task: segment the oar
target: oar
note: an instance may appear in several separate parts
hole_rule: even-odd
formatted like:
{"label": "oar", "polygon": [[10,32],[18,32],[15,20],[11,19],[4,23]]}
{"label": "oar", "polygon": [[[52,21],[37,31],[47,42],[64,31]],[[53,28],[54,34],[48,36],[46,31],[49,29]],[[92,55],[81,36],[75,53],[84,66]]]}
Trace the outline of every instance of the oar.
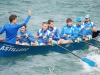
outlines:
{"label": "oar", "polygon": [[70,53],[82,60],[84,62],[88,64],[89,66],[94,67],[95,66],[95,62],[87,58],[82,58],[79,56],[73,53],[67,49],[62,46],[57,44],[58,43],[53,42],[53,44],[58,46]]}
{"label": "oar", "polygon": [[[86,41],[81,41],[87,44],[95,47],[100,48],[99,46],[95,46],[95,45],[90,43]],[[72,35],[71,38],[73,38],[75,41],[75,39]],[[82,36],[84,35],[80,34],[78,34]],[[94,37],[93,39],[95,40]],[[96,39],[96,41],[97,41],[97,40]],[[98,42],[99,42],[99,41],[98,40]]]}
{"label": "oar", "polygon": [[85,41],[81,41],[87,44],[95,47],[100,48],[99,46],[95,46],[95,45]]}
{"label": "oar", "polygon": [[[95,46],[95,45],[85,41],[82,41],[87,44],[95,47],[100,48],[99,46]],[[98,41],[94,38],[91,39],[99,43],[100,43],[100,41]],[[83,36],[84,35],[79,33],[79,35]]]}
{"label": "oar", "polygon": [[92,38],[93,40],[99,43],[100,43],[100,41],[99,41],[94,38]]}

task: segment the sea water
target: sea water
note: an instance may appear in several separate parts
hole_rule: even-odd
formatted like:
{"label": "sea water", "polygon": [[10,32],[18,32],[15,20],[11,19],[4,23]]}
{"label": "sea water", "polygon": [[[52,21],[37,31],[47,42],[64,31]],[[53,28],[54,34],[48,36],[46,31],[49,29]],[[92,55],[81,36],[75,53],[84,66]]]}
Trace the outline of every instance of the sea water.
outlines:
{"label": "sea water", "polygon": [[[0,0],[0,26],[3,26],[4,24],[9,23],[9,15],[12,14],[16,14],[18,17],[17,21],[18,23],[22,23],[25,19],[27,16],[27,12],[30,8],[32,11],[32,16],[30,20],[27,25],[28,28],[27,29],[29,30],[35,35],[39,28],[40,30],[42,23],[43,22],[47,22],[49,18],[50,19],[54,20],[55,24],[56,27],[60,30],[66,23],[66,19],[68,18],[72,18],[73,22],[74,25],[77,17],[83,18],[82,19],[83,22],[86,14],[89,14],[92,22],[93,21],[96,24],[97,28],[100,28],[100,13],[100,0]],[[100,49],[90,46],[89,49],[83,50],[80,49],[72,52],[81,57],[85,57],[96,62],[96,66],[95,67],[91,67],[87,64],[82,61],[78,58],[69,53],[64,54],[55,52],[50,52],[46,54],[32,55],[21,55],[14,57],[6,57],[0,58],[0,75],[100,75]],[[0,34],[0,38],[4,38],[5,37],[5,33],[1,35]]]}

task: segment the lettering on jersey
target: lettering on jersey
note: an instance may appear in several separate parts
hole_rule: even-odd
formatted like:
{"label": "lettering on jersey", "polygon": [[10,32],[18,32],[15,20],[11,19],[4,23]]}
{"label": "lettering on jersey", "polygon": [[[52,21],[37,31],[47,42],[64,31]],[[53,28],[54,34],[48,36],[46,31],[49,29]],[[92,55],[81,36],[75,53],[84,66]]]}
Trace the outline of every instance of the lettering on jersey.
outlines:
{"label": "lettering on jersey", "polygon": [[8,45],[4,44],[4,45],[0,47],[0,50],[7,51],[11,51],[15,52],[22,51],[26,51],[30,49],[28,48],[15,48],[14,46],[10,45]]}

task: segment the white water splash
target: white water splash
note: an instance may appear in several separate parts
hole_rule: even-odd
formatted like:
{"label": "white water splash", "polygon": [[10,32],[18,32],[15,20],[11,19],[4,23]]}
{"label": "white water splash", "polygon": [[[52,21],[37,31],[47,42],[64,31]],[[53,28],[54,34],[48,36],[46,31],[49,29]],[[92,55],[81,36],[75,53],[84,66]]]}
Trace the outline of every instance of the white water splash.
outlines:
{"label": "white water splash", "polygon": [[88,51],[93,51],[98,50],[98,48],[93,46],[89,46]]}
{"label": "white water splash", "polygon": [[99,72],[100,70],[100,55],[94,52],[92,52],[90,53],[85,57],[95,62],[96,63],[95,67],[90,67],[87,63],[83,62],[82,63],[84,70],[84,71],[89,72],[95,72],[93,71]]}

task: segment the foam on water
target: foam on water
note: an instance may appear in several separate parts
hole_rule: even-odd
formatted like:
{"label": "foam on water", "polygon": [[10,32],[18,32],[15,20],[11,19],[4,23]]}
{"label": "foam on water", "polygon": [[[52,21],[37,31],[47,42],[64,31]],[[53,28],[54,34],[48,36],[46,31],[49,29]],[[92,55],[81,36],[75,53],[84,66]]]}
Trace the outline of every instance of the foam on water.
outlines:
{"label": "foam on water", "polygon": [[96,72],[94,71],[99,72],[100,70],[100,56],[96,50],[96,52],[94,51],[91,52],[86,55],[86,59],[87,58],[95,62],[96,65],[94,67],[90,67],[87,63],[83,62],[80,63],[84,66],[83,67],[85,72]]}
{"label": "foam on water", "polygon": [[94,51],[98,50],[98,48],[93,46],[91,46],[89,45],[88,51],[91,51],[89,52]]}

